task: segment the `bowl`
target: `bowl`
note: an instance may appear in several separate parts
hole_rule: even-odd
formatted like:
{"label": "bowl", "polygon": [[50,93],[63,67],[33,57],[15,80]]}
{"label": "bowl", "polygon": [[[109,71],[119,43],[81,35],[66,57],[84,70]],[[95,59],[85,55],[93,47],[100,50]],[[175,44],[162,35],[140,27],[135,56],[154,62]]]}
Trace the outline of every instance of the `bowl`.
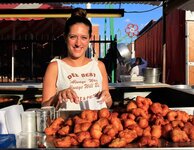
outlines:
{"label": "bowl", "polygon": [[1,95],[0,98],[0,108],[2,108],[12,105],[17,104],[20,98],[20,96],[10,95]]}
{"label": "bowl", "polygon": [[23,105],[24,109],[24,110],[32,108],[41,108],[42,97],[33,97],[31,98],[26,98],[21,100],[20,103],[21,104]]}

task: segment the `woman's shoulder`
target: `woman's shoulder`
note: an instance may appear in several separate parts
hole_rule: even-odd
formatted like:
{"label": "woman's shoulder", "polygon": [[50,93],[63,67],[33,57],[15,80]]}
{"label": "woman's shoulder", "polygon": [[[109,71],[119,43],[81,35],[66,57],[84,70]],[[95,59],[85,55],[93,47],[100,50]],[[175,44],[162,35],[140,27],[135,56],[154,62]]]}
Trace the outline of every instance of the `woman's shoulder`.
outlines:
{"label": "woman's shoulder", "polygon": [[48,66],[47,68],[50,69],[54,70],[52,69],[57,69],[58,65],[57,66],[57,61],[51,61]]}
{"label": "woman's shoulder", "polygon": [[97,60],[98,65],[100,69],[104,69],[105,67],[104,63],[100,60]]}

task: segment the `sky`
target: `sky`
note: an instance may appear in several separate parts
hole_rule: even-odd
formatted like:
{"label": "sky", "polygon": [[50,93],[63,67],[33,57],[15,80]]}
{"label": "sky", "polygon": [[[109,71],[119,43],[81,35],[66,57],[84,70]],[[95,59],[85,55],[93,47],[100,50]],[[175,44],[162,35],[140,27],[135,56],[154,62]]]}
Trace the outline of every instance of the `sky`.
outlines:
{"label": "sky", "polygon": [[[117,34],[117,38],[118,42],[123,43],[129,43],[135,39],[136,37],[137,36],[130,37],[127,35],[126,30],[127,26],[130,24],[132,24],[136,26],[134,27],[138,27],[138,31],[137,28],[133,28],[133,32],[135,29],[135,33],[136,33],[145,27],[146,24],[153,20],[157,21],[162,15],[162,7],[155,6],[151,5],[139,4],[116,4],[112,5],[96,4],[91,4],[91,8],[94,8],[98,9],[99,8],[104,9],[111,8],[120,9],[118,8],[125,9],[123,10],[127,13],[124,13],[124,17],[119,18],[115,18],[111,20],[110,18],[106,18],[107,19],[107,23],[105,25],[105,18],[92,18],[91,19],[92,24],[99,25],[99,29],[101,37],[105,37],[105,33],[107,37],[108,36],[110,35],[110,19],[113,25],[114,31],[112,31],[112,33]],[[86,4],[81,4],[79,5],[75,4],[70,6],[77,7],[86,8]],[[144,13],[129,13],[133,11],[143,12]],[[131,31],[128,27],[127,32]]]}

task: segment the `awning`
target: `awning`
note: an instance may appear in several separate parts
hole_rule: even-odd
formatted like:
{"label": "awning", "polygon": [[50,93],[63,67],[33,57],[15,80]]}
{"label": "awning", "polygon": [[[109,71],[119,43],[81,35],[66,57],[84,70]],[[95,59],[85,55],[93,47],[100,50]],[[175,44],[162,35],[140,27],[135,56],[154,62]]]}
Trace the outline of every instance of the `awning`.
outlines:
{"label": "awning", "polygon": [[[30,10],[28,9],[32,10],[37,9],[43,10],[64,9],[71,9],[71,7],[69,6],[64,6],[60,3],[50,3],[52,4],[44,3],[2,3],[4,4],[0,4],[0,10],[14,10],[12,9],[19,10],[27,10],[25,9]],[[40,20],[45,18],[41,18],[37,17],[32,18],[26,17],[28,18],[13,18],[7,17],[9,18],[0,18],[0,20],[14,20],[12,21],[19,20],[23,21],[36,20]]]}

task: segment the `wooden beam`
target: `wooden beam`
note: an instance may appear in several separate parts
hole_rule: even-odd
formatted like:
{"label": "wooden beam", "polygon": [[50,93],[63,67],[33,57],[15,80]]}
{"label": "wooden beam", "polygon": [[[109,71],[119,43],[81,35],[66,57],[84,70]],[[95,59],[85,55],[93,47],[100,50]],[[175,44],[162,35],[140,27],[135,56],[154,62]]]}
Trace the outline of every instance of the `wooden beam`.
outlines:
{"label": "wooden beam", "polygon": [[177,8],[183,4],[189,1],[190,0],[169,0],[167,3],[166,10],[166,14],[170,13],[171,11]]}

